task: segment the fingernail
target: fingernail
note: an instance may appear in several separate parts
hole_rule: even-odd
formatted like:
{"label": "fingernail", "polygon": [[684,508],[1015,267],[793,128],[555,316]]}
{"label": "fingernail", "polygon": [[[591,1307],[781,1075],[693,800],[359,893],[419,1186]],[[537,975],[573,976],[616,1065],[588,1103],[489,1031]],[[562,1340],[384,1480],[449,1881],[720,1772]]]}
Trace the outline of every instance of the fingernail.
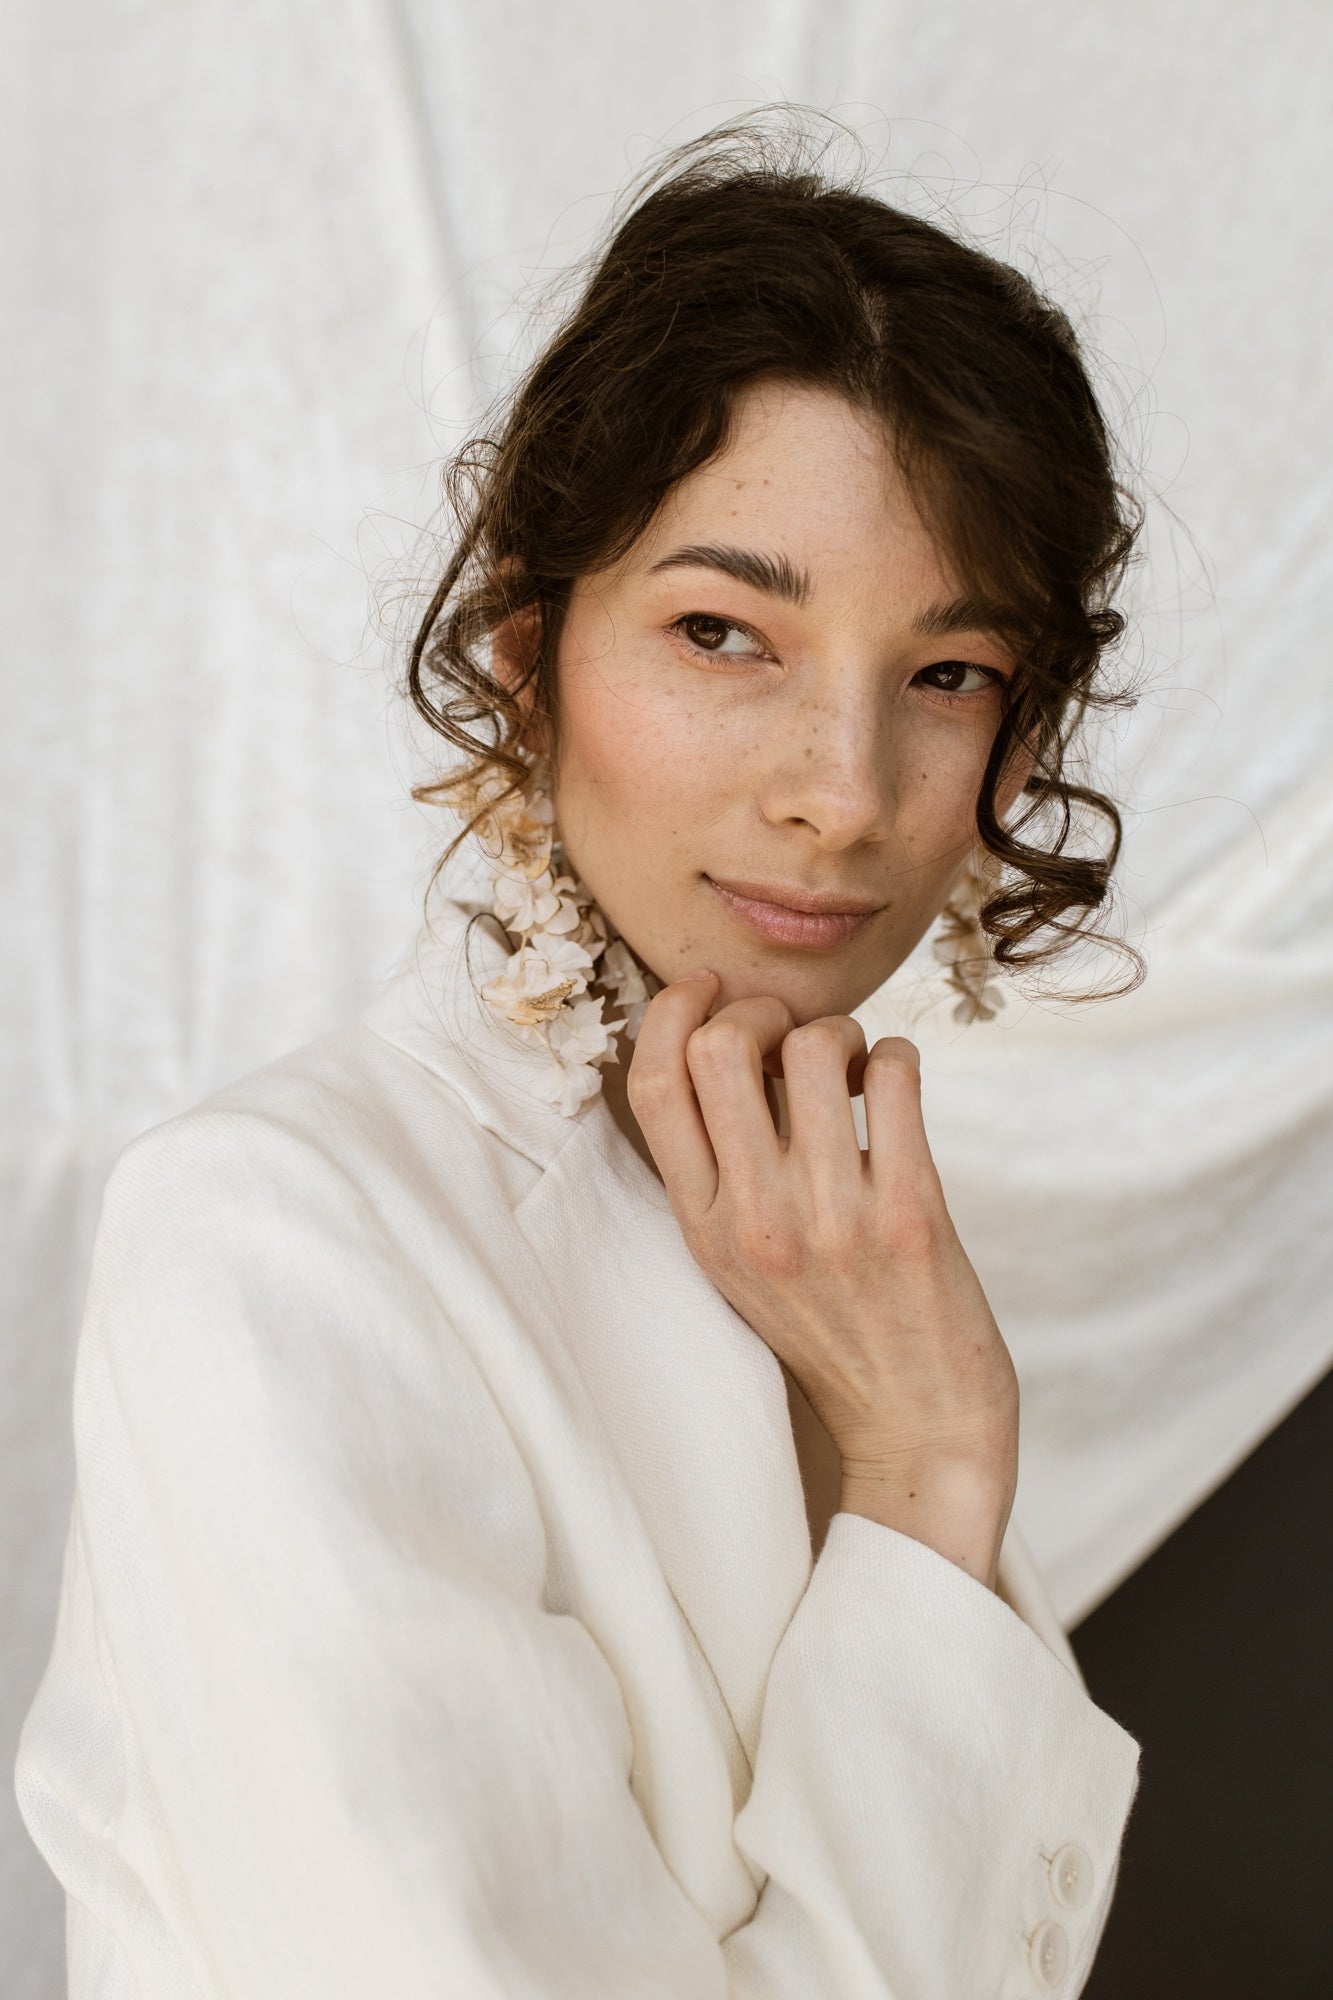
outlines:
{"label": "fingernail", "polygon": [[708,968],[698,968],[677,976],[682,980],[712,980],[716,978],[715,972]]}

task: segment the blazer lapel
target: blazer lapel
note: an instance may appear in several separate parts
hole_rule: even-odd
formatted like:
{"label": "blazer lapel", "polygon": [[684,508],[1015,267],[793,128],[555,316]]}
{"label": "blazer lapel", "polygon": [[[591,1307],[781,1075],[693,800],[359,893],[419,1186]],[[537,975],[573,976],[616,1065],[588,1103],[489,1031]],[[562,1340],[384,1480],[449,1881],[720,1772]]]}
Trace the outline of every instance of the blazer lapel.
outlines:
{"label": "blazer lapel", "polygon": [[727,1303],[692,1258],[660,1184],[619,1131],[602,1099],[595,1098],[581,1116],[580,1131],[518,1213],[520,1225],[558,1292],[569,1343],[610,1437],[667,1581],[716,1679],[751,1765],[757,1748],[764,1691],[771,1658],[810,1578],[811,1546],[784,1382],[776,1356]]}
{"label": "blazer lapel", "polygon": [[363,1014],[367,1024],[447,1080],[482,1125],[544,1170],[513,1218],[544,1274],[562,1341],[596,1410],[672,1594],[716,1682],[746,1755],[753,1762],[769,1663],[811,1574],[811,1547],[782,1371],[770,1349],[727,1303],[693,1260],[659,1181],[623,1136],[599,1094],[568,1118],[536,1096],[533,1085],[546,1053],[513,1039],[479,999],[481,985],[503,967],[509,949],[488,924],[469,925],[481,906],[450,900],[437,911],[397,981]]}

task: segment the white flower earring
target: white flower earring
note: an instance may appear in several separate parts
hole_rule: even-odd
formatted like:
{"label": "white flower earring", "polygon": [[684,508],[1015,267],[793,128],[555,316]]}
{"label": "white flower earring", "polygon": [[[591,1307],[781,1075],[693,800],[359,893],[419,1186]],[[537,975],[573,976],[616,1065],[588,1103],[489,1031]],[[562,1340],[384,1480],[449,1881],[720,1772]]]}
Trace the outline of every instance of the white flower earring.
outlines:
{"label": "white flower earring", "polygon": [[[478,816],[473,830],[492,865],[492,911],[516,945],[502,973],[481,987],[483,1001],[530,1045],[543,1048],[552,1058],[550,1070],[537,1087],[542,1098],[570,1117],[601,1088],[600,1066],[620,1059],[614,1038],[623,1031],[630,1042],[636,1040],[647,1004],[661,985],[613,930],[586,885],[565,870],[563,850],[556,834],[548,758],[534,755],[523,791],[504,796],[508,777],[495,766],[446,787],[450,802],[466,821]],[[604,1020],[606,1005],[622,1010],[622,1020]]]}
{"label": "white flower earring", "polygon": [[980,907],[992,892],[998,873],[998,864],[986,849],[973,854],[959,886],[941,911],[940,927],[932,947],[935,959],[946,967],[949,986],[960,996],[952,1011],[953,1020],[962,1024],[993,1020],[1005,1003],[1006,993],[993,959],[989,938],[980,925]]}

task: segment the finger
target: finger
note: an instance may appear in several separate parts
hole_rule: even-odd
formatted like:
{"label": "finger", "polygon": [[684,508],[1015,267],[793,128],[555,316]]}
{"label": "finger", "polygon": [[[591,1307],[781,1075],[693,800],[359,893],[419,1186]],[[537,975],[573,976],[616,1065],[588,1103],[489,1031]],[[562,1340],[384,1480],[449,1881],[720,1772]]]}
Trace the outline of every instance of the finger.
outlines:
{"label": "finger", "polygon": [[852,1107],[849,1071],[867,1055],[864,1030],[851,1016],[823,1016],[793,1029],[783,1040],[782,1055],[792,1152],[800,1160],[815,1196],[835,1199],[861,1181],[864,1165]]}
{"label": "finger", "polygon": [[783,1150],[764,1089],[764,1056],[778,1048],[794,1024],[789,1008],[775,996],[754,996],[730,1002],[689,1037],[686,1050],[689,1071],[722,1177],[728,1179],[738,1191],[778,1165]]}
{"label": "finger", "polygon": [[940,1188],[922,1117],[920,1053],[906,1037],[890,1036],[879,1039],[868,1052],[862,1083],[871,1177],[877,1189],[886,1193]]}
{"label": "finger", "polygon": [[645,1009],[626,1081],[627,1097],[678,1214],[688,1216],[703,1214],[715,1199],[718,1183],[718,1165],[696,1096],[685,1053],[687,1040],[705,1021],[719,984],[716,974],[681,978],[661,988]]}

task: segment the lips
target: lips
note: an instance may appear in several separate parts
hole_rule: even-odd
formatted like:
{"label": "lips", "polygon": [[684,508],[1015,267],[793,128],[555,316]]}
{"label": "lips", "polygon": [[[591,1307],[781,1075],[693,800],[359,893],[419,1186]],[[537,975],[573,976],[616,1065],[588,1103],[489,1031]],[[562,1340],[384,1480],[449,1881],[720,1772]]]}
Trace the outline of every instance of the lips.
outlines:
{"label": "lips", "polygon": [[777,943],[808,948],[827,948],[844,944],[867,923],[878,907],[828,892],[812,892],[754,883],[725,883],[704,877],[732,916],[753,934]]}

